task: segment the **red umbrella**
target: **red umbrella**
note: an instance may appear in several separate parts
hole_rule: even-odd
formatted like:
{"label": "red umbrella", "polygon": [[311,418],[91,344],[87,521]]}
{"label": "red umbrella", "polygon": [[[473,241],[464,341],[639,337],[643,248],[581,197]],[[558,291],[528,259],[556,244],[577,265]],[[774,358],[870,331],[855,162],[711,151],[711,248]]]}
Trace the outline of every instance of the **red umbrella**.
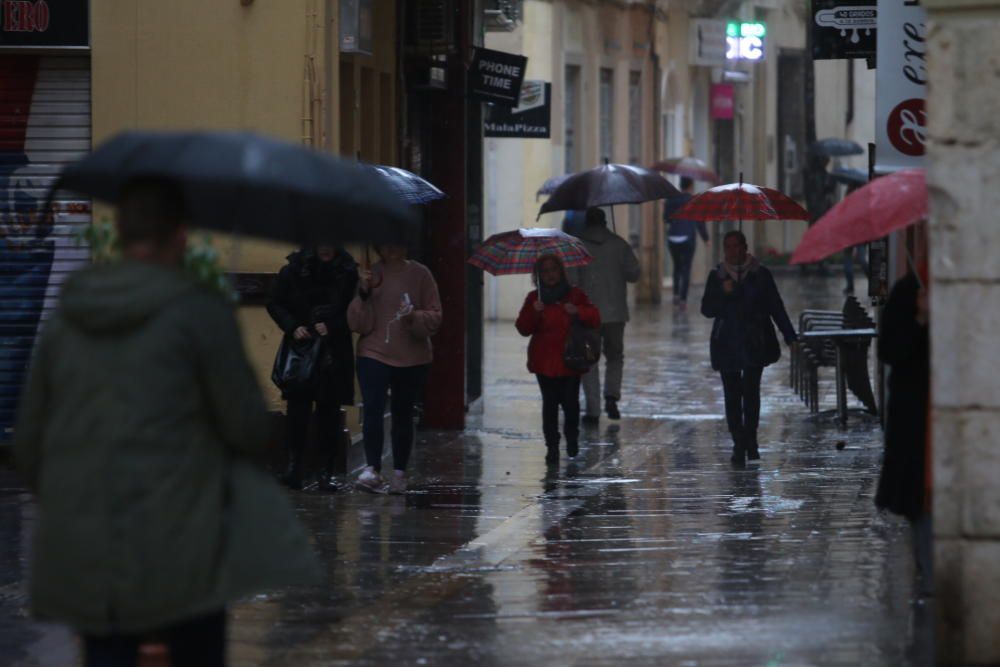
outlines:
{"label": "red umbrella", "polygon": [[876,179],[848,195],[807,230],[791,259],[791,264],[803,264],[816,262],[844,249],[879,239],[897,230],[911,225],[928,216],[928,198],[925,174],[921,168],[901,171]]}
{"label": "red umbrella", "polygon": [[809,220],[809,213],[792,199],[777,190],[756,185],[741,182],[718,186],[695,196],[674,214],[675,218],[702,221],[733,221],[756,220]]}
{"label": "red umbrella", "polygon": [[653,170],[688,177],[694,180],[715,184],[719,182],[719,178],[715,172],[711,170],[705,162],[699,159],[691,157],[681,157],[679,158],[670,158],[656,163],[649,167]]}

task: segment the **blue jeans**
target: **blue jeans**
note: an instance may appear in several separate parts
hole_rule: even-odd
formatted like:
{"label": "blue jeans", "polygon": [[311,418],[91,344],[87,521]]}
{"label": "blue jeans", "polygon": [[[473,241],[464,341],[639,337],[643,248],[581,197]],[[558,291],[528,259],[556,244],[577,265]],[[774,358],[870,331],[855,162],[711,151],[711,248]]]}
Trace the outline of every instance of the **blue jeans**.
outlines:
{"label": "blue jeans", "polygon": [[696,248],[696,239],[692,237],[686,241],[679,243],[668,241],[668,248],[673,262],[673,292],[678,301],[686,303],[689,289],[693,260]]}
{"label": "blue jeans", "polygon": [[414,409],[426,372],[426,366],[394,367],[371,358],[361,357],[356,364],[363,401],[363,434],[367,464],[377,471],[381,470],[382,453],[384,444],[384,417],[387,400],[387,394],[391,393],[390,409],[392,421],[391,434],[394,470],[405,470],[411,453],[414,436]]}

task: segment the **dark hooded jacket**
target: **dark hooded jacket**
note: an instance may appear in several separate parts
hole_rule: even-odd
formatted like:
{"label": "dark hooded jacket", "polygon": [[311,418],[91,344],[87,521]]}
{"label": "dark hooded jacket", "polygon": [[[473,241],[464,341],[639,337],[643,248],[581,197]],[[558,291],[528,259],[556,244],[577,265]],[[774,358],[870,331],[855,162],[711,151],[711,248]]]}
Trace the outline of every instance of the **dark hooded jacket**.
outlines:
{"label": "dark hooded jacket", "polygon": [[354,405],[354,358],[353,341],[346,314],[357,288],[357,264],[349,253],[341,249],[331,262],[322,263],[311,249],[290,254],[287,265],[279,272],[268,311],[275,322],[288,337],[300,326],[305,327],[315,336],[314,324],[324,322],[329,330],[312,394],[321,400],[327,400],[340,405]]}
{"label": "dark hooded jacket", "polygon": [[232,305],[178,271],[130,261],[85,269],[73,275],[62,290],[59,309],[44,326],[35,347],[14,436],[14,460],[28,486],[37,494],[39,512],[31,557],[30,606],[39,617],[66,622],[83,634],[141,633],[222,608],[227,602],[262,590],[315,580],[319,569],[289,500],[263,470],[250,462],[265,457],[270,424],[256,376],[247,361]]}
{"label": "dark hooded jacket", "polygon": [[702,315],[714,319],[710,344],[712,368],[719,371],[733,371],[767,366],[779,360],[781,355],[780,347],[772,322],[778,326],[786,342],[791,343],[797,338],[771,273],[755,259],[751,258],[750,265],[731,294],[725,294],[722,283],[728,275],[721,264],[709,274],[702,302]]}

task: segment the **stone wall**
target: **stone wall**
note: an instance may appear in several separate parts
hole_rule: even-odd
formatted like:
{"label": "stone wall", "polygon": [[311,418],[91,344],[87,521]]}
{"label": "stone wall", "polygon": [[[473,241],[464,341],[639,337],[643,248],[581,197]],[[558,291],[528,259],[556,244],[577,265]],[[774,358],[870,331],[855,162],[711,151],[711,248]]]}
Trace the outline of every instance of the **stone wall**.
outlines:
{"label": "stone wall", "polygon": [[939,665],[1000,665],[1000,390],[1000,351],[997,346],[1000,321],[1000,223],[996,213],[1000,208],[1000,118],[996,111],[1000,103],[1000,7],[998,0],[928,0],[925,4],[930,12],[929,181],[931,189],[932,357],[934,504]]}

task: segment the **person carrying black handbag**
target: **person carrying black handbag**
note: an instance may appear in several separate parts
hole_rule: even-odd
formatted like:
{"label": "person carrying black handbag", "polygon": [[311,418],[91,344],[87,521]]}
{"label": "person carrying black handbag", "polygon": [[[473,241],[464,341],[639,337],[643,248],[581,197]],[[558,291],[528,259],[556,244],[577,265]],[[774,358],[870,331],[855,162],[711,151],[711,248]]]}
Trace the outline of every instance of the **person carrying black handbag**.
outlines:
{"label": "person carrying black handbag", "polygon": [[712,368],[720,373],[723,383],[727,424],[733,440],[732,462],[738,465],[760,458],[757,432],[760,414],[760,388],[763,368],[780,360],[781,352],[772,321],[778,326],[786,343],[792,346],[797,337],[771,273],[748,253],[746,237],[740,231],[731,231],[724,236],[724,261],[709,274],[702,302],[702,315],[714,319],[710,344]]}
{"label": "person carrying black handbag", "polygon": [[309,421],[315,403],[319,438],[325,459],[323,483],[330,487],[338,435],[343,426],[340,422],[341,406],[354,405],[354,356],[352,335],[347,323],[346,312],[357,288],[357,265],[352,256],[342,248],[329,244],[321,244],[288,255],[288,263],[279,273],[267,312],[290,340],[299,344],[318,339],[321,346],[311,379],[308,383],[283,389],[282,396],[287,402],[286,427],[286,448],[290,461],[283,480],[290,488],[301,489],[303,481],[303,455],[307,438]]}

